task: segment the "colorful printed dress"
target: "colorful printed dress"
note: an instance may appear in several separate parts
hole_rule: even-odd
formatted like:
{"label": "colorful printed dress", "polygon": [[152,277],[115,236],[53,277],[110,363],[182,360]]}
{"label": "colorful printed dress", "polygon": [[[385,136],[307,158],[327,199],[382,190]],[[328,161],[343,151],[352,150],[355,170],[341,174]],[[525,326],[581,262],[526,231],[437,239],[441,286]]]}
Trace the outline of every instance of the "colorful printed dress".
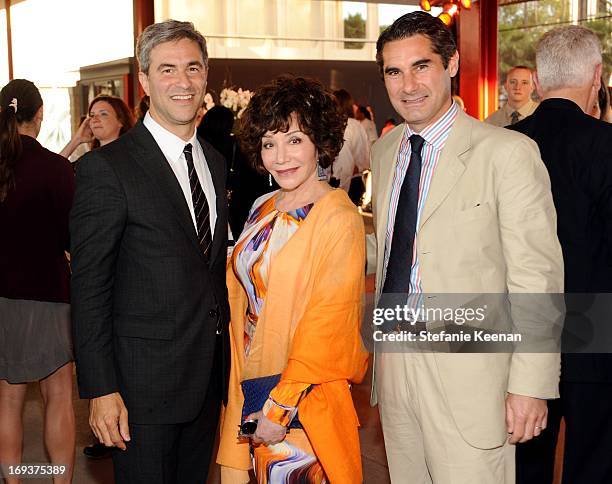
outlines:
{"label": "colorful printed dress", "polygon": [[[246,221],[245,227],[235,247],[232,257],[232,266],[248,297],[248,305],[244,328],[244,339],[245,357],[249,356],[250,344],[257,330],[258,317],[265,301],[270,265],[275,256],[299,228],[301,223],[305,220],[313,204],[287,212],[282,212],[276,209],[277,191],[260,198]],[[291,429],[283,442],[269,446],[261,445],[252,447],[253,465],[258,482],[262,484],[328,483],[325,474],[315,455],[307,436],[303,429]],[[304,383],[281,380],[271,393],[262,411],[269,420],[284,426],[289,424],[297,412],[297,405],[310,386]]]}

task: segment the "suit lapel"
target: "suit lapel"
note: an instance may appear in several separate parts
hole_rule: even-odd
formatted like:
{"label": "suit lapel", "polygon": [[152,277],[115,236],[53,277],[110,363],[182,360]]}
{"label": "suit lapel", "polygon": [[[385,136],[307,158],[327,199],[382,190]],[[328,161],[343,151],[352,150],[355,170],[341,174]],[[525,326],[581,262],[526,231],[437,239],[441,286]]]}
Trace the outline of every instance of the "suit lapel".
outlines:
{"label": "suit lapel", "polygon": [[461,112],[459,112],[445,145],[435,170],[422,214],[419,223],[419,229],[424,225],[435,211],[446,198],[465,170],[465,165],[460,157],[471,148],[471,129],[469,117]]}
{"label": "suit lapel", "polygon": [[146,127],[139,121],[131,132],[130,131],[138,149],[135,154],[136,162],[148,173],[151,178],[159,187],[162,194],[168,198],[176,213],[179,224],[198,252],[203,255],[197,239],[197,236],[191,215],[181,187],[163,153]]}
{"label": "suit lapel", "polygon": [[224,160],[220,160],[218,155],[211,149],[210,145],[200,138],[198,138],[204,153],[206,161],[210,171],[215,191],[216,199],[215,203],[217,216],[214,231],[213,242],[210,257],[210,261],[214,260],[221,248],[226,246],[227,239],[224,235],[226,232],[222,224],[227,224],[226,216],[225,195],[225,181],[223,178],[224,168],[218,164]]}

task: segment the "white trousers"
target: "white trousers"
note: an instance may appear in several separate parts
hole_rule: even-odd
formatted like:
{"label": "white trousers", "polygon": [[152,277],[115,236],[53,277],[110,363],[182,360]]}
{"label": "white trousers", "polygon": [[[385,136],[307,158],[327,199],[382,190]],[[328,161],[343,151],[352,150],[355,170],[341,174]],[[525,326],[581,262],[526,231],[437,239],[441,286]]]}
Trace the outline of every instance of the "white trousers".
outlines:
{"label": "white trousers", "polygon": [[441,384],[434,356],[430,353],[377,353],[376,358],[376,388],[391,481],[396,484],[515,484],[514,446],[507,443],[498,448],[484,450],[473,447],[463,439],[454,421]]}

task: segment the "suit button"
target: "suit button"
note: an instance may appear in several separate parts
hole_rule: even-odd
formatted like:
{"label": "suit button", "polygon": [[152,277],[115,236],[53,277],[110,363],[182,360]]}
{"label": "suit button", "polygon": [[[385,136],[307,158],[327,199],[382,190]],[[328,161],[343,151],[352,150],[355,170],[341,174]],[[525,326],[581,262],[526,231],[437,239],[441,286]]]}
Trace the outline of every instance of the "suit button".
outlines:
{"label": "suit button", "polygon": [[215,319],[217,318],[219,314],[217,310],[215,309],[211,309],[208,314],[211,319]]}

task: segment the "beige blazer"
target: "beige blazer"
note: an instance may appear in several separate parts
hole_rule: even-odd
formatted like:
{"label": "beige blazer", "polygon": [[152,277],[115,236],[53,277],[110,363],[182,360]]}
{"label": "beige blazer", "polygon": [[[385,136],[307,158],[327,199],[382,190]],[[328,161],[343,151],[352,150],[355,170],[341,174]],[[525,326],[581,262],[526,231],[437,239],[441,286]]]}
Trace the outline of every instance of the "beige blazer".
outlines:
{"label": "beige blazer", "polygon": [[[548,173],[540,158],[537,144],[519,133],[488,125],[459,112],[438,163],[422,213],[416,238],[416,243],[422,277],[422,290],[426,293],[561,293],[563,289],[563,266],[561,250],[556,233],[556,212],[553,204]],[[459,430],[470,445],[483,449],[497,447],[507,439],[505,423],[505,398],[507,392],[541,398],[557,398],[560,364],[559,353],[516,353],[465,354],[435,353],[438,374]],[[373,211],[377,242],[376,300],[382,288],[386,230],[393,177],[404,125],[402,124],[377,141],[372,148]],[[552,319],[558,318],[558,309],[551,305],[542,311]],[[373,376],[372,405],[377,401]]]}

